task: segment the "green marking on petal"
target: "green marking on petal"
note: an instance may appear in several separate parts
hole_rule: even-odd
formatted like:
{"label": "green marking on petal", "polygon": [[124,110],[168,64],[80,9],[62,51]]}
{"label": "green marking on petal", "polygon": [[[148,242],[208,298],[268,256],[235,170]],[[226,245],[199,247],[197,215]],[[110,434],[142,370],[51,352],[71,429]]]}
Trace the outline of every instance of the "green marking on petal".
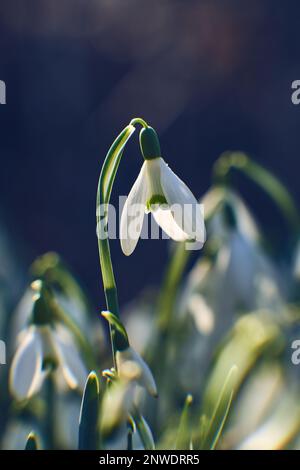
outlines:
{"label": "green marking on petal", "polygon": [[161,205],[166,204],[167,206],[167,201],[165,197],[162,195],[155,194],[148,200],[146,204],[148,212],[149,211],[151,210],[151,206],[157,205]]}

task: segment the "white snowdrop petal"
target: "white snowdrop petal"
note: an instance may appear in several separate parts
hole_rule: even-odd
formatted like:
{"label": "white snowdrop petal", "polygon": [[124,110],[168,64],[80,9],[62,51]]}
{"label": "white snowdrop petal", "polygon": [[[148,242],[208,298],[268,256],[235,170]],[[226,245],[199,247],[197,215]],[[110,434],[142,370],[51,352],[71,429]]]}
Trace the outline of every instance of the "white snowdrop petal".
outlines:
{"label": "white snowdrop petal", "polygon": [[78,388],[82,390],[84,389],[85,384],[88,374],[87,370],[78,352],[72,336],[64,327],[59,327],[61,328],[52,331],[53,339],[53,346],[55,350],[60,367],[65,379],[70,388],[74,389]]}
{"label": "white snowdrop petal", "polygon": [[149,367],[139,354],[132,348],[128,347],[125,351],[116,351],[116,357],[117,369],[122,377],[122,369],[126,367],[128,363],[135,363],[138,367],[140,371],[140,374],[136,381],[148,391],[152,396],[157,396],[157,389],[156,384],[151,371]]}
{"label": "white snowdrop petal", "polygon": [[161,183],[165,197],[177,223],[190,239],[195,239],[203,244],[205,240],[205,232],[204,219],[201,208],[193,194],[183,181],[179,179],[172,170],[166,164],[163,159],[161,162]]}
{"label": "white snowdrop petal", "polygon": [[29,398],[37,392],[41,385],[44,375],[42,371],[42,363],[43,359],[42,354],[42,348],[41,339],[38,331],[35,327],[31,327],[24,338],[18,349],[13,359],[10,372],[10,387],[11,391],[19,401]]}
{"label": "white snowdrop petal", "polygon": [[189,239],[189,236],[180,228],[172,214],[170,209],[163,209],[159,208],[152,212],[154,218],[156,222],[164,231],[169,237],[176,241],[183,241]]}
{"label": "white snowdrop petal", "polygon": [[120,238],[122,251],[128,256],[134,251],[141,233],[145,211],[147,196],[147,182],[145,176],[146,168],[146,164],[144,163],[138,176],[127,198],[122,212],[120,224]]}

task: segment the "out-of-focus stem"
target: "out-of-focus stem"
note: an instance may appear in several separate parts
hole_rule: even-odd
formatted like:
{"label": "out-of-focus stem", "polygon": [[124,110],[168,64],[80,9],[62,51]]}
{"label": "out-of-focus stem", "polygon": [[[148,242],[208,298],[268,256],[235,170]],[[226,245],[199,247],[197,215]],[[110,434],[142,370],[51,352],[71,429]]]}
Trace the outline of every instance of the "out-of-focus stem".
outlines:
{"label": "out-of-focus stem", "polygon": [[226,183],[232,170],[237,170],[243,173],[260,187],[274,201],[297,234],[298,234],[300,225],[300,216],[296,205],[291,195],[285,186],[274,175],[243,153],[239,152],[229,153],[229,152],[222,155],[217,161],[214,167],[213,175],[217,184]]}

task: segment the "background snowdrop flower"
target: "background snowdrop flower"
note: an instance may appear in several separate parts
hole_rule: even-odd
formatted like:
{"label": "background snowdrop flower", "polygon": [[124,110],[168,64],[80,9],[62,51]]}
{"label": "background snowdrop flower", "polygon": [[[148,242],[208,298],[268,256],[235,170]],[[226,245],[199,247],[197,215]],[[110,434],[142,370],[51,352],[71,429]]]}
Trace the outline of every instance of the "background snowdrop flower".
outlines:
{"label": "background snowdrop flower", "polygon": [[[252,215],[238,194],[231,190],[227,189],[223,196],[223,202],[208,223],[208,227],[212,259],[211,280],[209,288],[213,309],[218,317],[219,312],[222,316],[222,319],[227,318],[234,312],[241,312],[258,308],[269,308],[277,311],[282,308],[282,280],[280,274],[262,247],[260,232]],[[198,285],[196,279],[194,286]]]}
{"label": "background snowdrop flower", "polygon": [[121,378],[126,378],[128,375],[128,370],[131,365],[137,367],[137,372],[135,375],[135,379],[137,383],[143,387],[153,396],[157,397],[157,389],[156,384],[151,371],[147,364],[137,352],[133,348],[129,346],[128,348],[122,351],[116,351],[116,360],[118,372]]}
{"label": "background snowdrop flower", "polygon": [[10,371],[10,389],[12,394],[20,401],[31,397],[38,392],[41,387],[44,378],[45,372],[43,372],[43,356],[42,335],[35,326],[31,325],[28,329],[25,334],[22,335],[22,339],[19,347],[13,359]]}
{"label": "background snowdrop flower", "polygon": [[161,156],[160,147],[157,135],[153,128],[147,127],[140,132],[140,145],[145,160],[138,177],[131,190],[125,203],[121,217],[120,232],[121,247],[125,255],[130,255],[134,250],[141,233],[145,213],[152,212],[154,218],[157,223],[169,237],[176,241],[195,240],[203,244],[205,240],[205,232],[204,221],[201,207],[188,187],[175,174],[168,166]]}
{"label": "background snowdrop flower", "polygon": [[[204,378],[211,357],[211,353],[217,346],[221,339],[234,325],[237,315],[256,309],[265,309],[278,314],[283,309],[283,303],[280,286],[280,278],[272,263],[260,245],[260,233],[251,214],[239,196],[228,189],[223,195],[223,202],[216,205],[216,211],[207,223],[209,242],[206,246],[207,250],[195,265],[189,274],[180,297],[177,318],[185,332],[181,346],[174,355],[173,364],[177,363],[181,364],[178,376],[181,386],[187,387],[191,393],[197,393],[197,388],[203,383],[201,378],[196,382],[194,378],[193,371],[201,367]],[[208,202],[206,206],[206,216],[209,212]]]}
{"label": "background snowdrop flower", "polygon": [[22,329],[24,329],[30,320],[33,307],[33,296],[41,291],[46,286],[48,292],[54,307],[60,310],[73,324],[77,326],[85,337],[92,338],[92,343],[95,344],[99,352],[103,346],[103,342],[104,335],[100,322],[93,321],[93,317],[89,314],[92,308],[82,289],[73,275],[65,266],[60,257],[56,253],[50,252],[37,258],[31,266],[31,270],[34,280],[26,290],[15,309],[12,318],[13,318],[10,330],[10,340],[8,342],[13,353],[15,346],[15,340]]}
{"label": "background snowdrop flower", "polygon": [[50,323],[45,319],[42,321],[40,312],[44,309],[43,300],[40,296],[36,296],[33,313],[34,322],[28,326],[25,330],[20,333],[20,342],[12,361],[10,372],[10,389],[13,395],[19,400],[29,399],[40,390],[45,378],[50,371],[47,367],[47,363],[55,365],[57,371],[61,371],[63,377],[69,388],[74,389],[78,388],[83,389],[87,374],[86,368],[83,363],[72,336],[69,332],[63,325]]}
{"label": "background snowdrop flower", "polygon": [[223,277],[223,285],[224,293],[231,291],[231,298],[233,303],[231,309],[233,310],[242,308],[248,310],[259,308],[270,308],[275,309],[277,304],[279,310],[282,306],[280,291],[280,280],[276,271],[271,261],[261,247],[259,231],[256,227],[253,218],[251,223],[251,215],[242,202],[237,196],[232,194],[224,208],[222,214],[222,235],[219,237],[222,243],[216,258],[216,268]]}

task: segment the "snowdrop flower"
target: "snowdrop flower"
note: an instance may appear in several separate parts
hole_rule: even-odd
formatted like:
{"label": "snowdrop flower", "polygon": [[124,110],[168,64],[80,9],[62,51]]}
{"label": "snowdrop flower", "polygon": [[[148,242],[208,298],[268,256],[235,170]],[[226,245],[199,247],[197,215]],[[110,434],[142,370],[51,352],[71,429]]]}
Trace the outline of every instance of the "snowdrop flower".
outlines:
{"label": "snowdrop flower", "polygon": [[150,126],[141,130],[140,141],[141,150],[145,160],[139,175],[130,192],[123,209],[121,217],[120,230],[121,247],[125,255],[130,255],[134,250],[141,233],[145,213],[151,212],[156,222],[170,238],[176,241],[195,240],[202,246],[205,240],[205,231],[203,215],[200,206],[192,193],[182,180],[180,180],[161,157],[160,146],[156,132]]}
{"label": "snowdrop flower", "polygon": [[117,369],[120,377],[126,379],[133,370],[137,372],[134,374],[136,382],[141,386],[145,388],[151,395],[157,397],[157,389],[156,384],[151,371],[149,367],[139,354],[130,346],[124,350],[116,352],[116,359]]}
{"label": "snowdrop flower", "polygon": [[214,261],[212,265],[212,273],[214,281],[209,284],[210,297],[216,315],[221,314],[223,318],[237,311],[250,310],[260,308],[268,308],[279,311],[282,307],[281,288],[279,274],[261,246],[260,233],[254,218],[238,194],[228,189],[224,195],[224,201],[220,208],[211,219],[209,226],[209,238],[215,245],[217,249],[214,255]]}
{"label": "snowdrop flower", "polygon": [[68,387],[72,389],[83,389],[87,375],[87,372],[78,352],[72,336],[68,330],[61,324],[51,322],[47,315],[43,298],[39,295],[34,298],[33,317],[33,322],[24,330],[19,334],[20,343],[13,358],[10,373],[10,389],[12,394],[19,400],[29,399],[40,390],[44,380],[50,371],[49,364],[55,366],[55,371],[61,373]]}
{"label": "snowdrop flower", "polygon": [[[224,226],[224,242],[218,254],[216,262],[216,267],[224,277],[224,282],[223,286],[226,292],[232,291],[232,299],[234,299],[234,308],[245,308],[249,310],[257,308],[271,308],[273,311],[282,308],[282,303],[279,278],[274,266],[263,250],[260,245],[259,232],[251,232],[247,227],[246,221],[242,211],[238,211],[242,204],[232,204],[229,208],[233,215],[233,223],[230,225],[227,220]],[[233,202],[238,202],[237,197]]]}
{"label": "snowdrop flower", "polygon": [[[193,394],[201,384],[193,379],[193,371],[202,366],[203,378],[212,353],[222,338],[232,327],[236,319],[236,315],[256,309],[267,309],[274,313],[282,311],[283,302],[278,275],[272,262],[259,245],[260,236],[259,231],[251,214],[239,196],[228,189],[222,196],[223,203],[216,206],[217,210],[209,221],[207,225],[211,247],[192,269],[188,276],[182,293],[177,315],[178,319],[185,327],[186,337],[173,362],[181,363],[178,378]],[[208,215],[209,204],[207,199],[204,204]]]}

